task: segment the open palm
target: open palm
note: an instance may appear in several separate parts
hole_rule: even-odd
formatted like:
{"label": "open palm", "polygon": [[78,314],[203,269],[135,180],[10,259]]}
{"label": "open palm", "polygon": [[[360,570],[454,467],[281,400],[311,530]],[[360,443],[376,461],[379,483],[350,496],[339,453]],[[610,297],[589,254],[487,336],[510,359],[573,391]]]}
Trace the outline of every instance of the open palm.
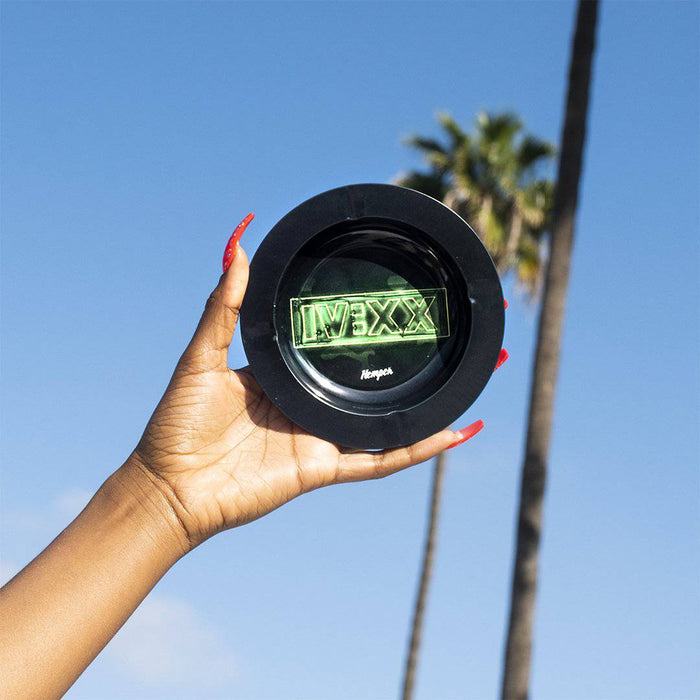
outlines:
{"label": "open palm", "polygon": [[352,452],[310,434],[292,423],[269,401],[249,369],[234,371],[227,367],[227,356],[248,279],[248,261],[244,251],[239,249],[231,265],[210,297],[193,338],[179,362],[167,390],[155,411],[134,454],[135,461],[160,485],[183,528],[191,547],[221,530],[240,525],[262,516],[301,494],[329,484],[382,477],[426,460],[462,439],[462,433],[444,430],[414,445],[380,452]]}

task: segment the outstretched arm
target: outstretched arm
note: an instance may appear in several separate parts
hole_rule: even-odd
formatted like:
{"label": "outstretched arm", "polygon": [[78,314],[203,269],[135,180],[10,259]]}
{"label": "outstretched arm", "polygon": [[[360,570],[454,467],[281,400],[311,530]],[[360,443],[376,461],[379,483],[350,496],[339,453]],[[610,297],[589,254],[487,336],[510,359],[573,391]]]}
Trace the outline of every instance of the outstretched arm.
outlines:
{"label": "outstretched arm", "polygon": [[259,518],[299,495],[329,484],[383,477],[427,459],[473,435],[481,426],[480,421],[462,431],[445,430],[412,446],[372,453],[351,452],[315,437],[294,425],[269,402],[249,370],[231,371],[227,366],[227,355],[248,280],[248,260],[240,248],[228,256],[233,261],[208,300],[201,321],[139,443],[129,459],[103,485],[80,515],[33,561],[0,590],[0,698],[48,698],[62,695],[108,642],[165,572],[183,555],[215,533]]}
{"label": "outstretched arm", "polygon": [[130,460],[106,481],[80,515],[35,559],[0,590],[0,698],[52,698],[61,696],[108,642],[165,572],[187,550],[181,527],[162,495],[145,475],[140,467]]}

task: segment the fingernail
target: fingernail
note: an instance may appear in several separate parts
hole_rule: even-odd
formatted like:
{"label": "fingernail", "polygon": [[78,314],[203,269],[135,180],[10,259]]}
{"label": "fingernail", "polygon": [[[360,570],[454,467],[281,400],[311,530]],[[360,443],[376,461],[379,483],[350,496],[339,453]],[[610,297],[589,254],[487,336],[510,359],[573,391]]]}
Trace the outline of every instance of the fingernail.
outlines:
{"label": "fingernail", "polygon": [[448,449],[450,449],[462,444],[471,438],[479,432],[484,426],[483,420],[478,420],[465,428],[456,432],[461,436],[457,441],[450,445]]}
{"label": "fingernail", "polygon": [[222,264],[224,273],[228,270],[235,255],[236,249],[243,233],[249,224],[254,219],[255,213],[249,213],[237,226],[229,239],[225,249]]}
{"label": "fingernail", "polygon": [[508,302],[504,297],[504,308],[507,309],[508,307]]}
{"label": "fingernail", "polygon": [[502,348],[500,352],[498,360],[494,369],[494,371],[500,368],[506,361],[509,357],[509,354],[505,348]]}

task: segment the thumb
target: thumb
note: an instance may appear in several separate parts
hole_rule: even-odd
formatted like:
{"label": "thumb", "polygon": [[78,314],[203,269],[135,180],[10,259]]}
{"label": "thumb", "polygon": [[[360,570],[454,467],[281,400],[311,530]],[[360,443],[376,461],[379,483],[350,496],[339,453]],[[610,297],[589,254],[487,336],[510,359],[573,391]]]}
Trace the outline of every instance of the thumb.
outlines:
{"label": "thumb", "polygon": [[208,299],[202,316],[192,339],[181,359],[181,363],[198,370],[213,370],[227,367],[228,348],[232,340],[240,309],[247,286],[249,274],[249,263],[246,253],[238,244],[238,240],[252,218],[249,214],[235,230],[227,246],[225,260],[226,270]]}

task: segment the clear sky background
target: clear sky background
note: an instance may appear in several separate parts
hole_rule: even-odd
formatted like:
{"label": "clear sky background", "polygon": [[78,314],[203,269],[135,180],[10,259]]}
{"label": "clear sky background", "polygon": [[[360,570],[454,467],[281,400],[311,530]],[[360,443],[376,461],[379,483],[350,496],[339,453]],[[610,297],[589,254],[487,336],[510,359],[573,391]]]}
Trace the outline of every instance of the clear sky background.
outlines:
{"label": "clear sky background", "polygon": [[[574,3],[33,3],[2,4],[2,188],[3,572],[7,577],[47,544],[134,446],[219,275],[221,254],[232,227],[251,209],[258,215],[242,243],[250,255],[274,223],[297,203],[323,190],[353,182],[384,182],[420,162],[399,141],[411,133],[437,134],[433,113],[446,108],[467,125],[479,109],[515,109],[538,136],[559,140]],[[536,700],[666,700],[698,697],[700,639],[698,477],[699,328],[698,247],[699,4],[692,2],[603,2],[582,193],[564,342],[546,509],[532,687]],[[383,481],[316,491],[251,525],[218,536],[178,563],[69,694],[69,698],[219,698],[318,700],[396,697],[401,674],[425,526],[430,469],[427,464]],[[498,688],[510,583],[516,503],[536,314],[509,286],[506,342],[511,358],[460,424],[483,418],[487,429],[450,454],[438,551],[417,682],[418,699],[494,698]],[[233,367],[245,362],[238,340],[229,358]]]}

